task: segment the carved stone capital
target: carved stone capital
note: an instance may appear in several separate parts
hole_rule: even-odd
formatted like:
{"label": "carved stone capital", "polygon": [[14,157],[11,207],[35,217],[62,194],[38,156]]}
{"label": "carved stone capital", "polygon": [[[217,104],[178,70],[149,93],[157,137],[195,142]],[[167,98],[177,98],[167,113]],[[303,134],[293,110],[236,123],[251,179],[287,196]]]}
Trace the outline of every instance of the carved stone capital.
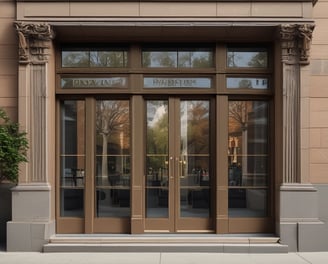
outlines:
{"label": "carved stone capital", "polygon": [[310,46],[311,46],[312,34],[315,26],[313,25],[315,24],[305,24],[303,25],[299,25],[298,28],[298,37],[299,41],[298,41],[300,53],[300,64],[305,64],[305,65],[309,64]]}
{"label": "carved stone capital", "polygon": [[282,53],[282,62],[286,63],[287,64],[293,64],[297,63],[298,48],[297,45],[296,39],[297,33],[297,29],[296,25],[292,24],[284,24],[286,25],[281,25],[280,32],[281,41]]}
{"label": "carved stone capital", "polygon": [[282,52],[282,62],[288,64],[300,64],[304,65],[309,64],[309,58],[310,48],[312,37],[312,33],[314,29],[314,24],[301,24],[303,25],[295,24],[285,24],[280,26],[280,33]]}
{"label": "carved stone capital", "polygon": [[19,42],[19,61],[24,64],[31,63],[43,63],[47,61],[47,55],[48,55],[47,51],[50,46],[50,42],[54,37],[54,33],[50,25],[45,23],[39,23],[37,24],[33,23],[15,22],[14,24],[18,34]]}

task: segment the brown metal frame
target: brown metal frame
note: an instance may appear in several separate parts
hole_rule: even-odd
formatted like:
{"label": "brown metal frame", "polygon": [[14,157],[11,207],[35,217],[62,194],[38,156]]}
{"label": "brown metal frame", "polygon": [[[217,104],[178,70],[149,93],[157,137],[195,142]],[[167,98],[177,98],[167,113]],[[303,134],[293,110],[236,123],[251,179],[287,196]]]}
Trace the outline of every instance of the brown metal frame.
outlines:
{"label": "brown metal frame", "polygon": [[[56,223],[57,233],[132,233],[136,234],[147,232],[212,232],[217,233],[270,232],[274,230],[274,219],[275,215],[274,198],[275,176],[274,165],[275,151],[274,147],[275,135],[270,135],[270,175],[268,207],[268,218],[228,218],[228,167],[227,158],[228,116],[228,99],[235,99],[247,100],[256,99],[268,100],[270,107],[270,131],[273,131],[275,116],[276,106],[273,102],[273,96],[277,86],[274,82],[273,70],[274,66],[273,60],[274,56],[270,44],[259,44],[254,46],[269,46],[270,63],[268,69],[232,69],[226,67],[226,43],[216,43],[212,44],[215,55],[214,68],[202,69],[179,69],[145,68],[141,67],[141,44],[135,43],[129,46],[129,55],[128,68],[113,69],[103,68],[84,69],[60,68],[61,63],[57,63],[56,90],[58,99],[65,98],[86,98],[86,138],[94,138],[95,132],[93,128],[96,95],[109,95],[113,98],[130,98],[131,118],[131,168],[132,172],[131,185],[131,219],[115,218],[94,218],[94,182],[90,175],[94,175],[94,157],[89,153],[94,153],[94,143],[88,141],[86,148],[87,157],[86,172],[87,177],[85,188],[85,218],[68,218],[59,216],[60,208],[59,155],[60,109],[59,100],[57,104],[57,140],[56,149],[57,153],[56,204]],[[166,220],[153,221],[145,218],[145,191],[144,174],[145,132],[144,98],[161,98],[163,94],[171,102],[185,98],[206,98],[211,100],[211,110],[212,120],[216,121],[211,123],[211,140],[213,149],[211,151],[213,180],[212,185],[212,218],[203,222],[199,221],[184,222],[182,228],[176,216],[168,226]],[[60,89],[60,76],[97,76],[129,76],[128,88],[124,89]],[[204,76],[213,76],[213,87],[209,89],[143,89],[143,76],[195,77]],[[226,76],[268,77],[270,81],[270,90],[226,89],[225,82]],[[171,196],[169,203],[173,215],[177,215],[178,209]],[[56,54],[57,62],[60,62],[60,49]],[[170,126],[170,133],[176,133],[174,126]],[[178,192],[175,188],[173,196],[178,197]],[[175,141],[169,143],[173,146],[178,146]],[[178,103],[173,103],[175,109]],[[175,148],[174,153],[179,153]],[[177,117],[172,116],[171,120]]]}

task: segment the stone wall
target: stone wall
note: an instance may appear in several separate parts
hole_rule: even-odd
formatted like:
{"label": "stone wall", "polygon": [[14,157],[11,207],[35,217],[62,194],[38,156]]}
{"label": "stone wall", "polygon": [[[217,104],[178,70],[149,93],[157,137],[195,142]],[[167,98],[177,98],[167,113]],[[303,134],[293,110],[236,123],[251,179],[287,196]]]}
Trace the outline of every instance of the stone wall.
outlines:
{"label": "stone wall", "polygon": [[0,106],[6,110],[8,114],[13,120],[17,121],[17,73],[18,69],[17,44],[16,33],[13,24],[15,17],[16,13],[15,2],[14,0],[0,0]]}

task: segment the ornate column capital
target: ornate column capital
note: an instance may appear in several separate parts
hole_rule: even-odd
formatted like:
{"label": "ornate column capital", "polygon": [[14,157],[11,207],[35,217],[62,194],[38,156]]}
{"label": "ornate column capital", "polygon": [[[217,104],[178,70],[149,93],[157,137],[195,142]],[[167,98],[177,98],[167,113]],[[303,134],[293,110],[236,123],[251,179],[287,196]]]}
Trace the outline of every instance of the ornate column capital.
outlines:
{"label": "ornate column capital", "polygon": [[54,32],[50,25],[45,23],[33,23],[15,22],[14,24],[17,31],[18,36],[19,40],[19,62],[23,64],[32,63],[36,64],[45,63],[48,59],[47,55],[48,55],[47,51],[50,47],[49,43],[54,37]]}
{"label": "ornate column capital", "polygon": [[305,65],[309,64],[309,58],[310,48],[312,37],[312,33],[314,29],[314,24],[284,24],[280,26],[280,33],[282,52],[282,62],[288,64],[298,64]]}
{"label": "ornate column capital", "polygon": [[315,25],[313,24],[304,24],[298,26],[298,42],[300,53],[300,64],[302,64],[306,65],[310,63],[309,61],[310,49],[312,38],[312,34],[315,27]]}

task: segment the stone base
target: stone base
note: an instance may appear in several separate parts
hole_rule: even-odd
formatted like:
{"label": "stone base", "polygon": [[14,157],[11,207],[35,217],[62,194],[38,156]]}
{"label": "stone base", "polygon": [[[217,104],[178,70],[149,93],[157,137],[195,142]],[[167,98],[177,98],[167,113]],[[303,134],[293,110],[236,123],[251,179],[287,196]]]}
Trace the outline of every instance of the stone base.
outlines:
{"label": "stone base", "polygon": [[55,233],[55,221],[49,222],[48,223],[14,222],[12,221],[7,223],[7,251],[35,251],[40,252],[43,250],[43,246],[49,242],[49,237]]}
{"label": "stone base", "polygon": [[19,185],[12,189],[12,221],[7,223],[7,251],[42,251],[43,245],[47,243],[51,235],[55,234],[55,221],[51,217],[51,188],[45,184],[27,184],[25,185]]}
{"label": "stone base", "polygon": [[317,187],[310,184],[285,184],[281,186],[280,193],[280,224],[279,228],[280,232],[281,244],[288,245],[288,249],[293,252],[298,251],[317,251],[328,250],[327,238],[328,232],[328,226],[324,223],[325,219],[320,215],[320,211],[325,210],[325,207],[322,207],[319,202],[322,199],[319,197],[328,197],[328,188],[324,191],[319,192]]}

